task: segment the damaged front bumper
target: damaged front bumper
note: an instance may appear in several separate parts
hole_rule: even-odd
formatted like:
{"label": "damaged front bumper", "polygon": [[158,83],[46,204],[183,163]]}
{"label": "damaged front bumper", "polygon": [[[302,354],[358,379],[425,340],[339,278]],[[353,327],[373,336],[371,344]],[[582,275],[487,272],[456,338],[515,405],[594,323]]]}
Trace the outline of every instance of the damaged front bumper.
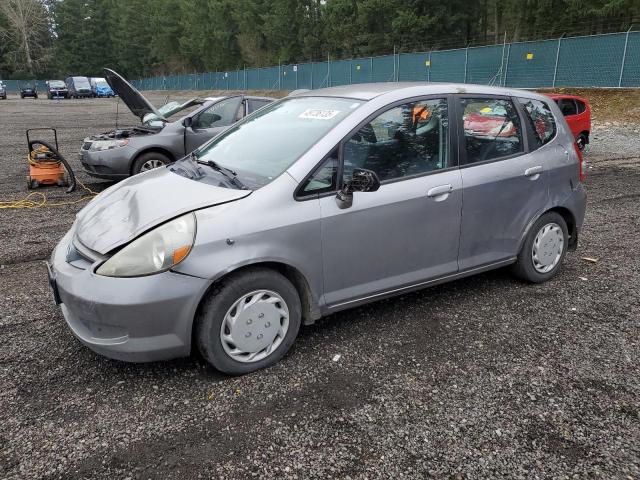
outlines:
{"label": "damaged front bumper", "polygon": [[60,306],[65,319],[73,334],[85,345],[95,352],[110,358],[132,362],[141,362],[172,359],[189,355],[191,350],[191,328],[198,304],[209,285],[208,280],[169,271],[149,276],[132,278],[115,278],[96,275],[93,270],[103,261],[87,257],[86,250],[79,251],[74,245],[72,228],[53,251],[49,268],[49,277],[56,301]]}

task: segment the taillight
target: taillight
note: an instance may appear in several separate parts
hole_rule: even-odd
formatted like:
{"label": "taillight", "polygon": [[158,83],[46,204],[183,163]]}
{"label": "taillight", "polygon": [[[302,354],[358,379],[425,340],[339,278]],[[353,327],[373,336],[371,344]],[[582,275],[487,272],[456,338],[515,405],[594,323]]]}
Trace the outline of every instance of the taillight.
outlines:
{"label": "taillight", "polygon": [[574,148],[578,157],[579,161],[579,181],[584,183],[586,179],[587,167],[586,161],[584,159],[582,152],[579,147],[577,143],[578,142],[574,142]]}

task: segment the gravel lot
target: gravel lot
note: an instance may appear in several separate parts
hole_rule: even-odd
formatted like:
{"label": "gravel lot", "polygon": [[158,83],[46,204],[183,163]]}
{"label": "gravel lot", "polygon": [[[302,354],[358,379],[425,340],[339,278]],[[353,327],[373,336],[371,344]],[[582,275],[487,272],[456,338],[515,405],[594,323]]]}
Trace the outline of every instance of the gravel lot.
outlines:
{"label": "gravel lot", "polygon": [[[337,314],[304,329],[290,354],[274,368],[238,378],[223,377],[198,358],[141,365],[120,363],[97,356],[74,339],[52,301],[43,263],[82,205],[24,210],[0,210],[0,479],[220,478],[603,478],[640,479],[640,124],[620,126],[603,123],[596,125],[587,156],[590,163],[588,212],[578,251],[569,254],[563,270],[552,282],[537,287],[517,282],[505,271],[493,272]],[[0,103],[0,201],[26,196],[25,128],[52,125],[59,128],[61,150],[78,168],[77,151],[84,136],[114,127],[116,100],[35,101],[13,99]],[[42,189],[52,199],[80,199],[80,192],[66,196],[61,189]],[[108,185],[80,174],[79,178],[98,190]],[[121,106],[120,123],[133,122],[133,117]],[[581,259],[585,256],[599,258],[596,264]]]}

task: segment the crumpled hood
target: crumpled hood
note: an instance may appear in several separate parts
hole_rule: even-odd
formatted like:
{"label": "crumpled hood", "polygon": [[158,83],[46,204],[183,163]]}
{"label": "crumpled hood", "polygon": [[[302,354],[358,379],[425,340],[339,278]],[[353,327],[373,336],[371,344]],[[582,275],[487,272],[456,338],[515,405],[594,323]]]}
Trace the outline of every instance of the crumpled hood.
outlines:
{"label": "crumpled hood", "polygon": [[75,235],[84,246],[101,254],[105,254],[117,247],[129,242],[144,232],[161,223],[193,210],[225,203],[243,198],[252,193],[248,190],[238,190],[216,186],[191,180],[171,172],[166,168],[159,168],[129,178],[109,188],[103,192],[78,213],[76,218]]}

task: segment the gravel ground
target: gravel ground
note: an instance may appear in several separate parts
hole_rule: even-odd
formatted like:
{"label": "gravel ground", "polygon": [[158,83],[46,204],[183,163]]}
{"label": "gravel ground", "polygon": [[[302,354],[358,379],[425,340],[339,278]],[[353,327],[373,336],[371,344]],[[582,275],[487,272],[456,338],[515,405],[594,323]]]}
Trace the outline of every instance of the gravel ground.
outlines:
{"label": "gravel ground", "polygon": [[[640,126],[596,125],[587,156],[590,163],[588,212],[578,251],[568,255],[563,271],[551,282],[536,286],[520,283],[501,270],[337,314],[304,328],[292,351],[276,367],[239,378],[224,377],[196,358],[153,364],[127,364],[98,357],[75,340],[51,299],[42,262],[69,226],[81,204],[35,210],[0,210],[0,455],[0,479],[219,478],[603,478],[640,479],[640,256]],[[59,103],[16,99],[0,103],[0,151],[4,174],[0,180],[0,200],[18,199],[26,194],[24,129],[30,126],[58,126],[62,152],[79,167],[76,154],[83,136],[113,127],[116,103],[111,100],[78,100]],[[80,192],[67,196],[59,189],[43,189],[50,199],[80,199]],[[109,184],[79,177],[97,190]],[[599,258],[597,264],[582,260],[584,256]],[[121,114],[121,124],[134,118]]]}

